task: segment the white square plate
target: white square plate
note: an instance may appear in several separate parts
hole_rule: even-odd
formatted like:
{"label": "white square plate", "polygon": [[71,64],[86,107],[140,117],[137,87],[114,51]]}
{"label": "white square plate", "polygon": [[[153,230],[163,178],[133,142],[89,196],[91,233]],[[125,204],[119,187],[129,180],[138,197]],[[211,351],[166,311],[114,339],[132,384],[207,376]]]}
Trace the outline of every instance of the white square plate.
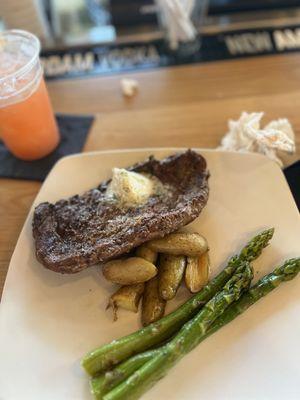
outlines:
{"label": "white square plate", "polygon": [[[93,267],[75,275],[61,275],[44,269],[35,258],[31,228],[32,208],[22,231],[9,266],[1,307],[0,344],[0,400],[90,400],[88,380],[79,364],[80,358],[90,349],[136,330],[139,326],[139,316],[123,310],[118,321],[113,324],[110,310],[105,311],[108,296],[115,289],[102,278],[98,267]],[[145,395],[143,399],[230,400],[300,399],[300,345],[300,276],[291,282],[284,284],[227,326],[209,338],[182,360],[170,373]],[[212,273],[216,274],[225,264],[226,259],[238,250],[254,234],[264,228],[274,226],[276,230],[271,244],[255,264],[256,278],[270,271],[275,266],[291,256],[299,256],[300,226],[299,214],[282,173],[277,165],[262,156],[255,155],[199,150],[206,158],[211,172],[209,201],[201,216],[186,229],[199,231],[208,239],[211,250]],[[53,201],[87,190],[110,176],[112,166],[126,167],[153,154],[160,159],[179,149],[144,149],[146,150],[100,152],[67,157],[58,162],[43,185],[32,207],[43,201]],[[187,292],[183,287],[176,301],[181,302],[186,298]]]}

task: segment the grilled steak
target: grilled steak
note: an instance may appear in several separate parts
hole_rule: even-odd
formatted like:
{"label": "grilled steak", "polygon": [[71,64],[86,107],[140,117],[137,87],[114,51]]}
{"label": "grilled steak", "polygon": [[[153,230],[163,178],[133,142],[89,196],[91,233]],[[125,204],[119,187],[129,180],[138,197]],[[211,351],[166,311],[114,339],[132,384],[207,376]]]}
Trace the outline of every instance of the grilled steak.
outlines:
{"label": "grilled steak", "polygon": [[129,168],[132,171],[151,174],[158,178],[167,188],[167,193],[163,196],[151,196],[145,204],[134,208],[124,209],[116,202],[109,201],[105,193],[109,182],[105,182],[81,195],[76,195],[68,199],[58,201],[54,204],[42,203],[36,207],[33,220],[33,234],[35,241],[37,258],[46,268],[63,273],[74,273],[100,262],[105,262],[128,252],[135,247],[154,238],[162,237],[189,223],[198,216],[208,200],[208,173],[205,159],[196,152],[189,150],[183,153],[171,156],[161,161],[151,157],[146,161]]}

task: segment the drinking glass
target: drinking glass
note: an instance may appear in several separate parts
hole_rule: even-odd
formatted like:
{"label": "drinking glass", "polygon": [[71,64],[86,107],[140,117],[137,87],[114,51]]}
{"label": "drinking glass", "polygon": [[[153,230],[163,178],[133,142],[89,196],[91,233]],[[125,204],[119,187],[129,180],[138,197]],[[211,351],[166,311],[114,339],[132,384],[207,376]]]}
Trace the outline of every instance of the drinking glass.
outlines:
{"label": "drinking glass", "polygon": [[205,16],[206,16],[209,2],[208,0],[156,0],[158,13],[158,20],[165,37],[166,44],[169,51],[180,58],[183,58],[192,56],[199,51],[201,44],[201,39],[200,35]]}
{"label": "drinking glass", "polygon": [[44,81],[42,67],[39,59],[40,45],[38,38],[31,33],[19,30],[10,30],[0,33],[0,136],[7,148],[17,157],[24,160],[33,160],[41,158],[52,152],[57,146],[59,142],[59,134],[46,86]]}

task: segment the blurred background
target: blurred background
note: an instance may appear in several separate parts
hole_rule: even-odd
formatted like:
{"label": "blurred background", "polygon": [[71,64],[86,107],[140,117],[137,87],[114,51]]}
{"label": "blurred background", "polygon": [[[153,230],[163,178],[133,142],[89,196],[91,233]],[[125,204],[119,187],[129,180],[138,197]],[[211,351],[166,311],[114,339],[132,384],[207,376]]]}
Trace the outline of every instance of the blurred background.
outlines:
{"label": "blurred background", "polygon": [[[153,68],[182,63],[197,62],[289,51],[297,51],[300,47],[300,0],[196,0],[192,3],[198,5],[198,10],[193,17],[193,23],[202,40],[200,46],[185,47],[173,52],[166,45],[166,31],[165,20],[161,17],[162,11],[158,5],[169,1],[137,0],[1,0],[0,4],[1,30],[16,28],[30,31],[38,36],[42,42],[43,50],[42,54],[45,72],[48,78],[70,77],[137,69]],[[177,0],[186,4],[188,0]]]}

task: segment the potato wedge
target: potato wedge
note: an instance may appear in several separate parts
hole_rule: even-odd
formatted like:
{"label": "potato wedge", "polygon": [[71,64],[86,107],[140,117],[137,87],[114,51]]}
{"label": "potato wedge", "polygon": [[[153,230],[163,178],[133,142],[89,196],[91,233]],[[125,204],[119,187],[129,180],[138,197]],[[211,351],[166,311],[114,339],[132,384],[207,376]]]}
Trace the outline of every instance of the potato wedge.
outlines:
{"label": "potato wedge", "polygon": [[174,298],[176,294],[181,282],[184,275],[186,264],[186,256],[178,256],[163,254],[161,254],[159,260],[158,276],[159,284],[159,293],[162,299],[166,300],[170,300]]}
{"label": "potato wedge", "polygon": [[199,256],[204,253],[208,250],[208,245],[206,239],[198,233],[174,233],[162,238],[153,240],[147,243],[147,247],[154,251],[167,254],[176,255],[184,255],[193,257],[195,256]]}
{"label": "potato wedge", "polygon": [[109,299],[108,307],[112,306],[114,318],[115,322],[117,319],[117,311],[119,307],[133,312],[137,312],[139,303],[144,290],[144,283],[139,283],[134,285],[123,286],[116,291]]}
{"label": "potato wedge", "polygon": [[158,287],[158,278],[157,276],[145,283],[145,287],[143,295],[142,304],[142,311],[141,318],[143,326],[147,326],[151,323],[156,321],[163,317],[165,311],[166,301],[161,298],[159,294]]}
{"label": "potato wedge", "polygon": [[195,293],[201,290],[201,288],[207,284],[209,276],[209,268],[210,264],[208,251],[199,257],[187,257],[187,263],[185,275],[185,282],[188,289],[193,293]]}
{"label": "potato wedge", "polygon": [[136,249],[136,256],[139,257],[143,258],[148,261],[154,264],[156,263],[158,255],[157,252],[154,251],[150,249],[145,245],[142,245]]}
{"label": "potato wedge", "polygon": [[104,277],[111,282],[123,285],[130,285],[140,283],[147,281],[152,278],[157,274],[157,269],[155,265],[144,259],[140,257],[132,257],[125,259],[113,260],[105,264],[102,269]]}

